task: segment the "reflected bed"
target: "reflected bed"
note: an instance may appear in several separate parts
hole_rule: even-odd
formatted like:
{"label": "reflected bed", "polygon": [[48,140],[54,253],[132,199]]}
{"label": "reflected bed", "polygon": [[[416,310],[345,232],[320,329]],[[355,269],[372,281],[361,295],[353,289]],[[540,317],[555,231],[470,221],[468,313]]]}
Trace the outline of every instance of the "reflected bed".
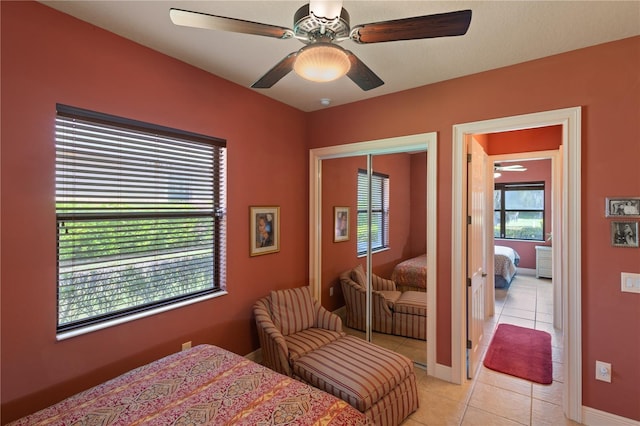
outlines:
{"label": "reflected bed", "polygon": [[426,292],[427,274],[427,254],[423,254],[399,263],[394,268],[391,278],[396,284],[399,290],[404,291],[409,290]]}

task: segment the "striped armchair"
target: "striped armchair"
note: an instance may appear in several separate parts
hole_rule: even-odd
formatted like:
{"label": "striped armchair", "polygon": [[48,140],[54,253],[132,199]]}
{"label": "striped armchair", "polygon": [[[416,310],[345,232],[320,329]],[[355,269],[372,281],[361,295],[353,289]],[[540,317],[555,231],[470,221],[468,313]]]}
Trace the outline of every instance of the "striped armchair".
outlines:
{"label": "striped armchair", "polygon": [[259,299],[253,307],[262,352],[263,364],[273,370],[291,377],[294,376],[292,368],[297,359],[337,339],[346,335],[342,330],[342,321],[339,316],[326,310],[312,295],[309,287],[303,287],[276,291],[272,291],[269,296]]}
{"label": "striped armchair", "polygon": [[[341,287],[345,301],[346,309],[346,327],[364,331],[366,325],[365,320],[366,298],[366,280],[364,271],[362,265],[358,265],[357,267],[343,272],[340,276]],[[372,330],[383,333],[393,334],[394,330],[393,319],[393,309],[395,304],[400,297],[402,293],[396,289],[395,283],[392,280],[384,279],[372,273]]]}

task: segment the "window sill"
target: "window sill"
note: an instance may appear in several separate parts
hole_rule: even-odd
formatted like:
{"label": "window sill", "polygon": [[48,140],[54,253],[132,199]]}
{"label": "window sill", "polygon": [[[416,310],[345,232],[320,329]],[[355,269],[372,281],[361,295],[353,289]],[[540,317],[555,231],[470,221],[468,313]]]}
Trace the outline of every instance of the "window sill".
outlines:
{"label": "window sill", "polygon": [[139,319],[147,317],[172,310],[218,297],[228,294],[227,291],[219,291],[215,293],[206,295],[196,298],[157,308],[105,322],[84,327],[69,331],[56,334],[56,340],[61,341],[118,325]]}
{"label": "window sill", "polygon": [[[389,246],[385,248],[377,249],[376,250],[372,250],[372,255],[374,255],[378,253],[390,250]],[[357,258],[363,258],[367,256],[367,253],[362,253],[364,254],[359,254],[358,253]]]}

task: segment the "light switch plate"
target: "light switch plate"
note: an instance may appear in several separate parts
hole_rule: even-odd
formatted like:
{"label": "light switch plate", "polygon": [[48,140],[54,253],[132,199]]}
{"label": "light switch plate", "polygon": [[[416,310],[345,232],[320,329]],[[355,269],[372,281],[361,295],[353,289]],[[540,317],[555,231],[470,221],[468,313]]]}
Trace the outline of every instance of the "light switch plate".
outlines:
{"label": "light switch plate", "polygon": [[640,293],[640,274],[634,273],[629,273],[621,272],[621,291],[623,292]]}

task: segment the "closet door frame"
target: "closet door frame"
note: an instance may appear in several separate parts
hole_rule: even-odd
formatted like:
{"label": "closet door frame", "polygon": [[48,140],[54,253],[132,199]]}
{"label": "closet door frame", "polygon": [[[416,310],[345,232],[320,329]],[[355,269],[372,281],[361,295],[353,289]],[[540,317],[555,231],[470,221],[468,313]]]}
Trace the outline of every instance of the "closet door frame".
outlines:
{"label": "closet door frame", "polygon": [[356,156],[419,152],[427,151],[427,213],[427,251],[428,255],[427,266],[427,310],[428,314],[427,325],[427,373],[434,376],[436,372],[436,317],[437,241],[437,132],[419,134],[311,149],[310,151],[309,184],[309,282],[313,293],[317,300],[321,301],[322,267],[321,263],[322,207],[322,161],[330,159]]}

